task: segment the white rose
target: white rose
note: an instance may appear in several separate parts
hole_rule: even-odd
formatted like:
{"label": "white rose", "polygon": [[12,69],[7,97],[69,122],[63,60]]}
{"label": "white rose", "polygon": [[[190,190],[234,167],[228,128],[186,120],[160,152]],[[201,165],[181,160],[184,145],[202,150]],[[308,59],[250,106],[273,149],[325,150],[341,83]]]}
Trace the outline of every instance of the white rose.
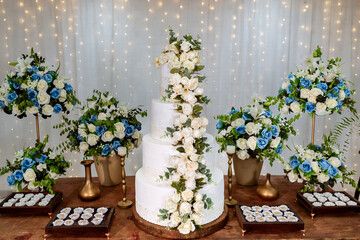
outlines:
{"label": "white rose", "polygon": [[65,89],[62,89],[60,92],[60,97],[65,98],[66,98],[67,93]]}
{"label": "white rose", "polygon": [[181,199],[181,198],[180,194],[176,193],[175,193],[171,196],[171,200],[176,203],[178,203]]}
{"label": "white rose", "polygon": [[25,180],[25,181],[30,182],[34,181],[36,179],[36,175],[35,171],[31,168],[28,168],[23,175],[23,176]]}
{"label": "white rose", "polygon": [[181,50],[184,52],[188,52],[191,48],[191,43],[187,42],[188,41],[183,41],[180,45]]}
{"label": "white rose", "polygon": [[326,104],[318,102],[316,105],[316,114],[319,115],[323,115],[327,114],[326,108]]}
{"label": "white rose", "polygon": [[308,101],[314,104],[318,103],[317,102],[317,97],[312,95],[311,94],[308,98]]}
{"label": "white rose", "polygon": [[204,210],[204,202],[202,201],[196,201],[193,205],[193,207],[195,211],[195,212],[200,213]]}
{"label": "white rose", "polygon": [[198,130],[193,131],[193,137],[196,138],[201,138],[203,135],[202,130],[201,132],[198,128]]}
{"label": "white rose", "polygon": [[34,185],[35,183],[35,181],[31,181],[28,185],[29,186],[27,186],[30,191],[34,191],[38,190],[39,187]]}
{"label": "white rose", "polygon": [[49,103],[50,101],[50,95],[48,94],[44,91],[40,91],[38,94],[37,98],[40,105],[44,105]]}
{"label": "white rose", "polygon": [[90,132],[95,132],[96,128],[94,124],[91,123],[87,125]]}
{"label": "white rose", "polygon": [[183,215],[184,215],[191,212],[191,204],[187,202],[183,202],[180,206],[180,214]]}
{"label": "white rose", "polygon": [[326,106],[330,108],[335,108],[338,104],[337,100],[334,98],[327,98],[325,102]]}
{"label": "white rose", "polygon": [[50,171],[49,173],[49,177],[52,179],[57,179],[59,177],[57,173]]}
{"label": "white rose", "polygon": [[140,137],[140,133],[136,128],[132,136],[133,139],[138,139]]}
{"label": "white rose", "polygon": [[52,106],[47,104],[48,105],[43,106],[42,109],[42,114],[49,116],[53,114],[53,108]]}
{"label": "white rose", "polygon": [[185,152],[187,156],[190,156],[195,153],[195,149],[193,145],[189,145],[185,146]]}
{"label": "white rose", "polygon": [[173,134],[173,139],[172,137],[173,143],[177,143],[179,141],[183,138],[182,133],[179,131],[175,131]]}
{"label": "white rose", "polygon": [[85,124],[80,124],[78,130],[78,134],[82,137],[86,137],[87,136]]}
{"label": "white rose", "polygon": [[186,88],[192,91],[195,90],[198,85],[198,78],[191,78],[186,85]]}
{"label": "white rose", "polygon": [[248,149],[247,142],[247,140],[243,138],[239,138],[236,142],[236,144],[240,149],[245,150],[243,149]]}
{"label": "white rose", "polygon": [[241,118],[239,118],[235,120],[232,122],[231,123],[231,127],[232,125],[235,129],[236,128],[240,126],[245,124],[245,121]]}
{"label": "white rose", "polygon": [[53,85],[54,84],[56,88],[61,89],[65,88],[63,87],[65,86],[63,81],[59,79],[57,79],[53,81]]}
{"label": "white rose", "polygon": [[333,73],[329,73],[329,74],[325,76],[325,78],[326,82],[331,83],[334,79],[336,76],[337,75]]}
{"label": "white rose", "polygon": [[245,129],[246,133],[250,135],[254,134],[255,132],[255,124],[252,122],[250,122],[246,124]]}
{"label": "white rose", "polygon": [[320,183],[324,183],[328,181],[330,178],[327,174],[321,173],[317,176],[317,178]]}
{"label": "white rose", "polygon": [[314,173],[319,173],[321,171],[317,162],[313,161],[315,162],[311,162],[311,168],[316,172]]}
{"label": "white rose", "polygon": [[191,232],[189,231],[194,231],[195,229],[195,227],[193,223],[189,218],[186,222],[187,223],[181,223],[179,227],[177,228],[180,233],[183,234],[188,234]]}
{"label": "white rose", "polygon": [[195,66],[196,65],[192,62],[188,60],[187,60],[183,63],[183,67],[188,69],[189,72],[192,72],[194,70]]}
{"label": "white rose", "polygon": [[92,146],[96,145],[99,139],[99,136],[98,136],[94,134],[89,134],[87,137],[87,143],[91,146]]}
{"label": "white rose", "polygon": [[128,145],[127,150],[128,148],[128,152],[131,152],[134,148],[134,144],[131,142],[129,142]]}
{"label": "white rose", "polygon": [[193,196],[193,191],[189,189],[187,189],[181,193],[182,198],[184,201],[188,201],[192,200]]}
{"label": "white rose", "polygon": [[310,94],[310,90],[305,88],[304,88],[300,90],[300,98],[307,99],[308,98]]}
{"label": "white rose", "polygon": [[295,183],[293,182],[297,181],[298,177],[299,176],[292,171],[290,171],[287,175],[288,178],[291,183]]}
{"label": "white rose", "polygon": [[169,227],[173,228],[178,226],[181,221],[181,219],[179,215],[179,212],[177,211],[173,213],[170,218],[170,222]]}
{"label": "white rose", "polygon": [[285,81],[287,82],[283,82],[282,85],[282,89],[285,89],[283,90],[287,89],[287,88],[290,83],[289,81]]}
{"label": "white rose", "polygon": [[47,165],[44,163],[39,163],[36,168],[37,168],[38,171],[42,171],[47,169]]}
{"label": "white rose", "polygon": [[277,137],[271,141],[270,146],[272,148],[277,148],[281,140],[281,138],[279,137]]}
{"label": "white rose", "polygon": [[295,113],[300,113],[301,109],[300,108],[300,104],[297,102],[292,102],[290,105],[290,109]]}
{"label": "white rose", "polygon": [[273,124],[272,123],[271,119],[267,118],[265,118],[261,120],[262,124],[265,124],[265,127],[269,127]]}
{"label": "white rose", "polygon": [[322,95],[323,97],[323,93],[324,94],[322,90],[318,88],[314,88],[310,90],[310,95],[313,96],[318,97],[316,96]]}
{"label": "white rose", "polygon": [[182,97],[185,101],[191,104],[193,104],[197,102],[197,98],[195,96],[193,92],[189,91],[188,91],[184,93]]}
{"label": "white rose", "polygon": [[31,107],[27,107],[27,112],[31,114],[35,114],[39,112],[37,107],[33,106]]}
{"label": "white rose", "polygon": [[191,215],[191,219],[195,221],[195,224],[200,225],[201,225],[201,224],[203,220],[202,215],[198,213],[194,213]]}
{"label": "white rose", "polygon": [[247,152],[246,150],[239,150],[241,151],[237,151],[237,155],[239,159],[244,160],[249,158],[250,156]]}
{"label": "white rose", "polygon": [[193,144],[195,141],[196,140],[192,137],[187,137],[189,138],[184,138],[183,141],[184,146],[186,146],[193,145]]}
{"label": "white rose", "polygon": [[195,179],[188,179],[185,183],[185,187],[188,189],[194,190],[196,188],[196,184]]}
{"label": "white rose", "polygon": [[345,99],[345,94],[344,90],[340,90],[339,95],[339,100],[341,101]]}
{"label": "white rose", "polygon": [[184,91],[184,90],[181,84],[176,84],[173,86],[173,90],[176,95],[182,94]]}
{"label": "white rose", "polygon": [[174,73],[176,74],[172,74],[168,80],[168,82],[172,85],[179,84],[181,80],[181,75],[178,73]]}
{"label": "white rose", "polygon": [[287,105],[283,105],[282,109],[281,107],[281,112],[284,114],[288,114],[289,112],[289,107]]}
{"label": "white rose", "polygon": [[332,166],[336,167],[337,168],[341,166],[341,161],[336,157],[330,157],[328,160]]}
{"label": "white rose", "polygon": [[107,116],[106,114],[101,112],[100,114],[99,112],[98,119],[99,120],[106,120]]}
{"label": "white rose", "polygon": [[72,110],[74,106],[74,105],[68,102],[65,103],[65,109],[66,107],[67,111],[72,111]]}
{"label": "white rose", "polygon": [[14,105],[12,110],[12,114],[17,115],[21,115],[22,113],[18,107],[17,105]]}
{"label": "white rose", "polygon": [[192,135],[192,129],[189,127],[185,127],[187,128],[183,128],[181,131],[182,136],[185,138],[191,137]]}
{"label": "white rose", "polygon": [[288,171],[292,170],[291,166],[287,163],[286,162],[284,169]]}
{"label": "white rose", "polygon": [[185,115],[191,115],[193,113],[193,109],[191,105],[186,103],[185,103],[183,104],[182,105],[182,110]]}
{"label": "white rose", "polygon": [[204,93],[204,89],[199,87],[195,89],[194,94],[197,95],[203,95]]}
{"label": "white rose", "polygon": [[191,127],[196,130],[197,129],[198,129],[202,126],[202,122],[201,118],[194,118],[191,122]]}
{"label": "white rose", "polygon": [[79,149],[82,154],[83,154],[89,149],[89,145],[85,142],[81,142],[79,146]]}
{"label": "white rose", "polygon": [[186,77],[182,77],[181,79],[181,83],[184,87],[188,84],[189,80],[190,79]]}
{"label": "white rose", "polygon": [[48,88],[48,83],[44,80],[42,79],[38,81],[37,85],[37,89],[38,91],[42,91],[45,92]]}
{"label": "white rose", "polygon": [[255,150],[257,142],[256,144],[256,140],[257,141],[256,137],[252,136],[247,140],[247,144],[251,150]]}
{"label": "white rose", "polygon": [[206,127],[209,123],[208,119],[205,117],[201,117],[202,125],[204,127]]}
{"label": "white rose", "polygon": [[166,209],[170,211],[168,212],[175,212],[177,209],[177,202],[173,202],[171,199],[169,199],[167,200],[165,206],[166,204]]}
{"label": "white rose", "polygon": [[134,147],[137,148],[141,145],[142,141],[142,136],[143,135],[139,134],[139,138],[134,141]]}
{"label": "white rose", "polygon": [[192,171],[196,171],[198,168],[198,163],[196,162],[188,162],[190,163],[186,163],[188,164],[186,165],[189,170]]}
{"label": "white rose", "polygon": [[114,124],[116,131],[117,132],[124,132],[125,130],[124,124],[122,122],[118,122]]}

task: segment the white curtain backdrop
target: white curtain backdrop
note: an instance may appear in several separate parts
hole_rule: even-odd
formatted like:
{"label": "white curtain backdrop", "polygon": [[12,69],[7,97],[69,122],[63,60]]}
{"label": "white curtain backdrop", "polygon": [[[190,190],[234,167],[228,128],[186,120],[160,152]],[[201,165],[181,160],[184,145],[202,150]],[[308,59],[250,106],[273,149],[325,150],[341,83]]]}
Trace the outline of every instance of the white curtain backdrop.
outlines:
{"label": "white curtain backdrop", "polygon": [[[108,0],[104,1],[84,0],[0,0],[0,76],[3,80],[9,68],[8,63],[14,61],[23,53],[29,53],[31,46],[55,66],[61,63],[61,73],[71,79],[79,99],[83,101],[91,95],[93,89],[110,92],[122,102],[134,106],[142,105],[146,109],[150,109],[151,98],[159,98],[160,71],[153,66],[153,59],[159,55],[168,37],[167,29],[170,26],[181,35],[189,33],[200,36],[203,44],[202,56],[205,67],[203,71],[207,76],[205,92],[213,101],[206,107],[205,114],[210,120],[208,132],[216,135],[214,116],[228,112],[231,106],[239,107],[250,103],[252,96],[256,93],[263,95],[276,95],[282,81],[292,71],[319,45],[323,48],[323,58],[341,57],[344,63],[343,70],[354,84],[353,88],[360,92],[359,76],[360,68],[360,1],[356,0],[317,1],[313,0],[197,0]],[[20,120],[0,112],[0,164],[4,166],[6,158],[12,160],[15,150],[34,144],[36,135],[33,116]],[[308,145],[311,134],[311,119],[304,114],[297,124],[298,135],[290,139],[290,143]],[[60,121],[60,116],[40,121],[42,138],[45,134],[50,134],[50,144],[55,147],[63,140],[52,126]],[[328,132],[341,116],[335,115],[317,118],[316,142],[320,143],[321,135]],[[359,172],[359,137],[354,133],[351,138],[351,147],[346,166]],[[68,177],[84,176],[81,164],[82,155],[74,153],[67,153],[66,157],[72,164],[67,174]],[[126,163],[127,175],[133,175],[141,166],[141,148],[132,153]],[[271,168],[266,162],[262,173],[283,174],[281,165],[277,163]],[[143,134],[150,131],[150,117],[143,119]],[[0,190],[7,189],[6,175],[0,178]],[[220,157],[218,163],[226,174],[226,159]],[[292,153],[286,150],[283,155],[286,159]],[[358,103],[360,98],[358,93],[355,97]]]}

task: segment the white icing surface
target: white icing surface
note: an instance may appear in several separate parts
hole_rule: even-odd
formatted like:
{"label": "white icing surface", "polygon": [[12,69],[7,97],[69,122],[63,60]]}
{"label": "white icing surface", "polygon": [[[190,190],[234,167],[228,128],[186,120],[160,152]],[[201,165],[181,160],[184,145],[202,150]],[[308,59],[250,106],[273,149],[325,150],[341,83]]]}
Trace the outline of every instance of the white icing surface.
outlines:
{"label": "white icing surface", "polygon": [[[136,200],[136,210],[141,217],[150,222],[158,225],[165,226],[167,222],[165,221],[160,222],[158,217],[159,213],[159,209],[165,208],[165,203],[169,196],[173,193],[174,189],[170,186],[164,183],[157,183],[149,180],[144,174],[142,168],[137,171],[135,180]],[[203,220],[202,225],[215,220],[221,215],[224,209],[224,185],[223,174],[221,170],[217,168],[215,168],[212,173],[212,182],[204,186],[199,192],[206,195],[211,198],[214,204],[210,210],[204,210],[203,215]]]}
{"label": "white icing surface", "polygon": [[173,125],[174,119],[178,114],[180,114],[173,110],[177,109],[176,108],[176,104],[165,102],[161,102],[160,100],[154,99],[152,100],[151,113],[151,134],[153,138],[161,141],[168,142],[170,141],[170,138],[165,136],[166,131],[167,127],[172,127]]}
{"label": "white icing surface", "polygon": [[171,75],[170,70],[171,70],[168,64],[163,64],[161,67],[161,73],[160,90],[160,96],[167,96],[166,92],[165,91],[168,87],[168,79]]}

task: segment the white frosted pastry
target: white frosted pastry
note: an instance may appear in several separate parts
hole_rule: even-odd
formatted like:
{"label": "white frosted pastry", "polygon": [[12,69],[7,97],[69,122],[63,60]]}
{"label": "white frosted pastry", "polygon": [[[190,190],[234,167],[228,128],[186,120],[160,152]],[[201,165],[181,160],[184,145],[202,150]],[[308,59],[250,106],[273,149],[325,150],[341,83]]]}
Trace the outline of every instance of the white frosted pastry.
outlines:
{"label": "white frosted pastry", "polygon": [[325,201],[324,206],[335,206],[335,203],[333,202],[326,202]]}
{"label": "white frosted pastry", "polygon": [[358,204],[354,201],[349,201],[348,200],[347,205],[351,206],[355,206]]}
{"label": "white frosted pastry", "polygon": [[313,202],[312,205],[318,207],[322,206],[322,203],[320,202]]}

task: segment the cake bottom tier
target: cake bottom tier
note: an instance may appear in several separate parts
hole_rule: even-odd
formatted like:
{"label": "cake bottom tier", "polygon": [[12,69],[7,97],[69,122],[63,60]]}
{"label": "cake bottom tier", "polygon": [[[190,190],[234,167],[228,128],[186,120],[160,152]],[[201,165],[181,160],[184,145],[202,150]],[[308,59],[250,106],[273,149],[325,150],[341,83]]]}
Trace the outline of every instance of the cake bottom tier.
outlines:
{"label": "cake bottom tier", "polygon": [[[136,174],[135,184],[136,200],[136,211],[142,218],[152,223],[162,226],[167,226],[168,222],[159,220],[159,209],[165,208],[166,202],[169,196],[171,196],[174,191],[172,187],[164,183],[155,183],[144,176],[142,169],[139,169]],[[204,186],[200,191],[200,193],[205,194],[212,199],[213,203],[212,209],[204,210],[203,215],[203,221],[201,225],[206,224],[215,220],[224,212],[224,180],[222,171],[216,167],[212,172],[212,182]]]}

